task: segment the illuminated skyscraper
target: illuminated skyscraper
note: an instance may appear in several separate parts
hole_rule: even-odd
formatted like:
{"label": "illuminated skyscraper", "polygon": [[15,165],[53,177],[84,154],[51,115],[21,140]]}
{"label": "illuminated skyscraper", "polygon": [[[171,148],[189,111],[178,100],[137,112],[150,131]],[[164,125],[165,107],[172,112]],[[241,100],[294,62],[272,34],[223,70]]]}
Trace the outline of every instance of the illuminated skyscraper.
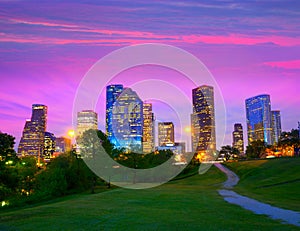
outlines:
{"label": "illuminated skyscraper", "polygon": [[116,100],[123,90],[123,85],[119,84],[115,85],[108,85],[106,88],[106,135],[109,137],[107,138],[111,141],[116,139],[113,137],[112,122],[112,112],[113,106],[116,101]]}
{"label": "illuminated skyscraper", "polygon": [[150,103],[145,103],[144,101],[143,106],[143,152],[145,153],[149,153],[154,151],[155,145],[154,139],[155,135],[154,136],[155,129],[154,131],[155,126],[154,119],[154,115],[152,111],[152,104]]}
{"label": "illuminated skyscraper", "polygon": [[192,90],[193,108],[193,112],[191,115],[191,121],[192,143],[192,152],[206,151],[212,154],[216,149],[216,143],[215,120],[214,97],[214,90],[212,86],[203,85]]}
{"label": "illuminated skyscraper", "polygon": [[244,144],[243,133],[243,129],[242,124],[238,123],[236,124],[234,124],[234,130],[232,134],[233,134],[233,145],[232,143],[233,148],[236,148],[241,153],[245,152],[244,151]]}
{"label": "illuminated skyscraper", "polygon": [[33,104],[32,107],[32,115],[30,120],[26,120],[21,140],[20,141],[18,149],[18,155],[21,156],[33,156],[40,157],[43,155],[44,143],[44,138],[46,130],[47,118],[47,106],[39,104]]}
{"label": "illuminated skyscraper", "polygon": [[138,96],[136,92],[129,88],[124,88],[123,91],[117,98],[113,105],[112,109],[111,132],[112,132],[110,140],[116,147],[120,148],[124,148],[128,151],[141,152],[143,151],[142,147],[143,131],[143,102]]}
{"label": "illuminated skyscraper", "polygon": [[279,139],[281,134],[281,120],[280,111],[276,110],[277,111],[271,111],[272,117],[272,140],[274,144],[278,144]]}
{"label": "illuminated skyscraper", "polygon": [[263,95],[259,95],[245,100],[246,106],[247,129],[248,133],[248,142],[249,144],[254,141],[259,140],[264,141],[266,144],[271,145],[273,144],[272,139],[272,128],[271,109],[270,96],[265,94]]}
{"label": "illuminated skyscraper", "polygon": [[98,128],[98,117],[97,113],[92,110],[84,110],[82,111],[77,113],[77,136],[81,136],[86,130],[93,129],[97,130]]}
{"label": "illuminated skyscraper", "polygon": [[54,134],[53,134],[49,132],[45,132],[44,141],[44,147],[43,154],[43,158],[46,159],[50,160],[52,158],[53,154],[55,151],[55,142],[56,138],[55,138]]}
{"label": "illuminated skyscraper", "polygon": [[71,150],[72,149],[71,140],[71,139],[64,137],[60,137],[56,138],[56,140],[55,145],[56,143],[55,151],[59,153],[63,153]]}
{"label": "illuminated skyscraper", "polygon": [[174,124],[171,122],[159,122],[158,125],[158,146],[174,145]]}

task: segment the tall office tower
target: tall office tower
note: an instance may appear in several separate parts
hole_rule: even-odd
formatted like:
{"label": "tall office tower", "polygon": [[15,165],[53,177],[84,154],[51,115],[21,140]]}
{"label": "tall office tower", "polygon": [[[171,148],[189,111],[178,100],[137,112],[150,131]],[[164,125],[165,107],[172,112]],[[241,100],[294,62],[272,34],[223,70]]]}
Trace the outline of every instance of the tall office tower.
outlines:
{"label": "tall office tower", "polygon": [[271,111],[272,117],[272,138],[273,144],[278,144],[279,138],[280,140],[281,132],[281,120],[280,111],[276,110],[277,111]]}
{"label": "tall office tower", "polygon": [[71,150],[72,149],[71,140],[71,139],[64,137],[60,137],[56,138],[56,140],[55,145],[56,143],[55,151],[61,153],[63,153]]}
{"label": "tall office tower", "polygon": [[152,105],[153,104],[144,102],[143,105],[143,152],[146,153],[150,153],[154,151],[155,145],[155,140],[154,142],[155,134],[155,122],[154,115],[152,111]]}
{"label": "tall office tower", "polygon": [[271,111],[270,96],[265,94],[263,95],[259,95],[245,100],[246,106],[247,129],[248,133],[248,142],[249,144],[254,141],[259,140],[263,141],[269,145],[273,145],[272,138],[272,128]]}
{"label": "tall office tower", "polygon": [[52,158],[53,154],[55,151],[55,145],[56,147],[55,142],[56,138],[55,138],[54,134],[53,134],[49,132],[45,132],[44,141],[44,147],[43,154],[43,158],[46,159],[50,160]]}
{"label": "tall office tower", "polygon": [[243,129],[242,124],[238,123],[237,123],[235,124],[234,125],[234,130],[232,134],[233,136],[233,145],[232,143],[233,148],[236,148],[241,153],[245,152],[244,151],[244,144],[243,133]]}
{"label": "tall office tower", "polygon": [[84,110],[82,111],[77,113],[77,136],[81,136],[86,130],[93,129],[97,130],[98,128],[98,117],[97,113],[92,110]]}
{"label": "tall office tower", "polygon": [[111,142],[116,139],[113,137],[112,122],[112,110],[115,102],[119,95],[122,93],[123,89],[123,85],[119,84],[115,85],[108,85],[106,88],[106,134]]}
{"label": "tall office tower", "polygon": [[46,130],[47,118],[47,106],[39,104],[33,104],[32,107],[32,115],[30,120],[26,120],[26,121],[21,139],[18,148],[18,155],[21,156],[28,156],[26,155],[32,156],[41,157],[43,153],[44,142],[44,138]]}
{"label": "tall office tower", "polygon": [[118,96],[112,108],[111,132],[112,132],[110,141],[118,148],[125,148],[126,151],[141,152],[143,151],[142,147],[143,131],[143,102],[138,96],[136,92],[129,88],[124,88],[122,93]]}
{"label": "tall office tower", "polygon": [[174,124],[171,122],[159,122],[158,125],[158,146],[174,145]]}
{"label": "tall office tower", "polygon": [[216,148],[216,142],[215,119],[214,96],[214,90],[212,86],[202,85],[192,90],[193,108],[193,112],[191,115],[191,121],[192,143],[192,152],[206,151],[210,153],[215,152]]}

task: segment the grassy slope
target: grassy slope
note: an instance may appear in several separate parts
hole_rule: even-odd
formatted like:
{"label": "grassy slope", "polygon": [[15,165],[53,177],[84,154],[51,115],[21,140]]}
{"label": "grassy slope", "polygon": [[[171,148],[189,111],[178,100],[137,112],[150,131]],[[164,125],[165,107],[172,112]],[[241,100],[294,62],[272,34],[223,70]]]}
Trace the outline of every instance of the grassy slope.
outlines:
{"label": "grassy slope", "polygon": [[201,176],[197,175],[186,179],[171,182],[162,186],[153,189],[143,190],[136,190],[116,189],[111,191],[90,195],[80,195],[69,198],[63,201],[16,210],[3,212],[0,215],[0,230],[263,230],[299,230],[294,227],[289,225],[283,225],[264,216],[256,215],[237,206],[226,203],[217,193],[218,185],[225,180],[225,176],[213,166],[206,175]]}
{"label": "grassy slope", "polygon": [[300,211],[300,158],[284,158],[280,159],[261,160],[229,163],[226,165],[241,177],[239,183],[234,190],[240,193],[267,203],[275,205],[284,208]]}

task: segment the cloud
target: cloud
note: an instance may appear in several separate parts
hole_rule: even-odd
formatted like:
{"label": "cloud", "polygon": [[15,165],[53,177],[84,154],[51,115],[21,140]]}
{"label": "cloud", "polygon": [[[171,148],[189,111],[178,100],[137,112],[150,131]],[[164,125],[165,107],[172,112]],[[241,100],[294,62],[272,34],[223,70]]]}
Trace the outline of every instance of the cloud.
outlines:
{"label": "cloud", "polygon": [[265,65],[270,66],[274,68],[292,69],[300,69],[300,60],[291,60],[287,61],[278,61],[266,62],[262,63]]}

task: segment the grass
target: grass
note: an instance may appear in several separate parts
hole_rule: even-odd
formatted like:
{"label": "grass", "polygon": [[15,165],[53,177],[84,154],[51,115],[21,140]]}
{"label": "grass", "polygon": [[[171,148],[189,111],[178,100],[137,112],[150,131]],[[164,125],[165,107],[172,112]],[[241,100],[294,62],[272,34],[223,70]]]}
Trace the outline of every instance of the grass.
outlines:
{"label": "grass", "polygon": [[225,164],[231,169],[240,177],[240,181],[234,190],[239,193],[261,201],[267,203],[280,207],[297,211],[300,211],[300,158],[278,158],[280,159],[259,160],[230,163]]}
{"label": "grass", "polygon": [[218,195],[217,190],[220,184],[225,180],[225,176],[213,166],[205,175],[197,175],[187,178],[170,182],[166,184],[156,188],[144,190],[130,190],[120,188],[96,194],[88,195],[78,195],[67,198],[64,200],[48,204],[44,204],[32,207],[1,212],[0,215],[0,230],[300,230],[296,227],[282,224],[278,221],[272,220],[262,215],[256,215],[239,207],[226,202]]}

